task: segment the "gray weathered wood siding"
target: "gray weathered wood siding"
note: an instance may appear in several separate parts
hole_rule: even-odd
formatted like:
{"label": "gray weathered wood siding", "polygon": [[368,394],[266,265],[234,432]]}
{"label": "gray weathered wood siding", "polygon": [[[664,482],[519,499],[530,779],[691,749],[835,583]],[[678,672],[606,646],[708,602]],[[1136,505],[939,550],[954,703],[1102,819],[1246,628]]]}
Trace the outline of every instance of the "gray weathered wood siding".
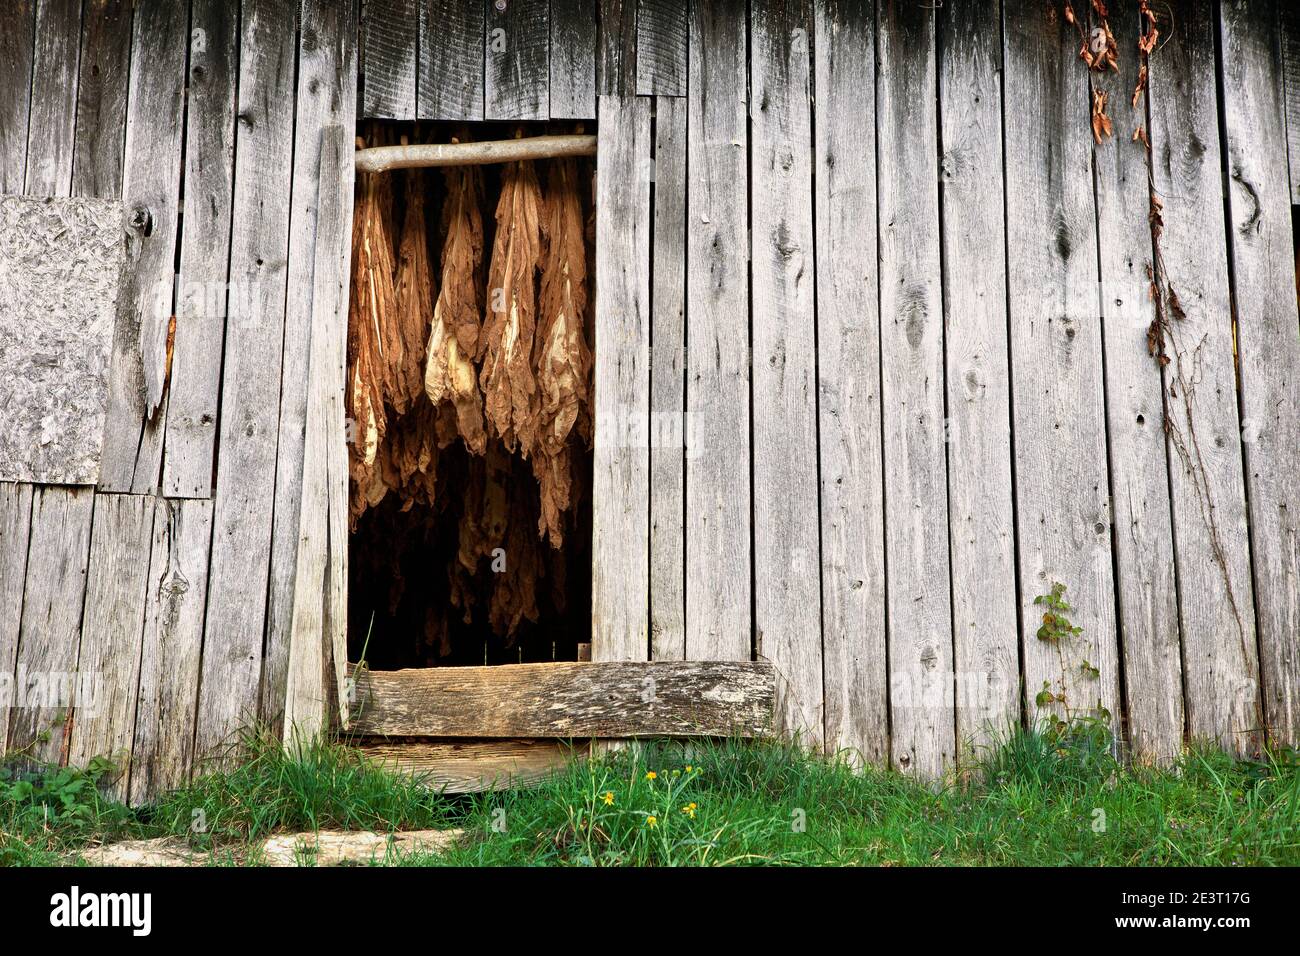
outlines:
{"label": "gray weathered wood siding", "polygon": [[[79,762],[109,754],[123,767],[114,792],[139,802],[178,785],[222,753],[251,719],[319,728],[342,691],[320,683],[342,652],[344,569],[319,542],[342,541],[347,492],[342,408],[343,336],[352,197],[359,3],[314,0],[15,2],[0,10],[0,192],[122,199],[126,257],[108,378],[107,424],[97,488],[0,483],[0,685],[8,696],[0,713],[0,744],[46,760]],[[37,697],[38,693],[76,673],[71,692]]]}
{"label": "gray weathered wood siding", "polygon": [[[32,674],[94,672],[99,692],[79,711],[48,700],[0,709],[0,742],[58,761],[108,752],[130,761],[117,792],[139,801],[186,781],[254,717],[286,733],[321,727],[339,707],[345,641],[347,471],[341,423],[354,131],[360,119],[598,122],[593,657],[598,660],[771,661],[780,728],[827,752],[937,774],[1013,723],[1102,705],[1136,756],[1166,761],[1192,736],[1239,750],[1300,739],[1300,339],[1290,204],[1300,185],[1300,17],[1275,0],[1180,0],[1136,107],[1136,12],[1112,10],[1121,71],[1090,76],[1060,2],[916,3],[905,0],[244,0],[240,3],[16,0],[0,5],[0,192],[122,199],[128,261],[110,364],[107,426],[97,489],[0,482],[0,686],[21,692]],[[1187,367],[1149,358],[1147,163],[1137,127],[1151,140],[1151,182],[1164,203],[1163,264],[1187,314],[1172,331]],[[1082,633],[1058,649],[1038,639],[1041,594],[1060,581]],[[1090,96],[1108,91],[1115,136],[1096,144],[1089,126]],[[1044,685],[1067,701],[1041,706]]]}

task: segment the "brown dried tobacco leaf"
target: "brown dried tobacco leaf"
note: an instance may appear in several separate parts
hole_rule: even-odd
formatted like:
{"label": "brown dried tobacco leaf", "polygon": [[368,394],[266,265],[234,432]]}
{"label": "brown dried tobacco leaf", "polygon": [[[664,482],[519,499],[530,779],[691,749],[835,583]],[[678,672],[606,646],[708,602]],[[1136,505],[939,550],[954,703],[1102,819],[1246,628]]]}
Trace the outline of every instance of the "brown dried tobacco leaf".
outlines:
{"label": "brown dried tobacco leaf", "polygon": [[354,528],[359,515],[382,498],[385,490],[375,461],[387,427],[383,398],[382,373],[378,329],[387,321],[383,316],[396,310],[391,239],[387,227],[385,207],[385,174],[364,174],[358,177],[354,226],[348,332],[348,370],[346,410],[350,423],[349,466],[351,486],[350,522]]}
{"label": "brown dried tobacco leaf", "polygon": [[1112,134],[1112,122],[1105,112],[1108,95],[1104,90],[1092,90],[1092,117],[1091,124],[1095,142],[1100,145],[1104,138],[1109,138]]}
{"label": "brown dried tobacco leaf", "polygon": [[503,171],[501,193],[496,216],[497,227],[488,279],[485,318],[481,334],[485,337],[480,385],[485,396],[487,418],[510,452],[518,448],[525,459],[531,455],[536,445],[538,396],[532,368],[532,353],[536,321],[536,273],[541,263],[541,194],[532,162],[509,163]]}
{"label": "brown dried tobacco leaf", "polygon": [[1149,139],[1144,127],[1140,125],[1133,131],[1132,142],[1141,142],[1148,151],[1151,148]]}
{"label": "brown dried tobacco leaf", "polygon": [[507,494],[511,477],[511,457],[499,441],[488,441],[485,456],[472,458],[469,465],[469,475],[459,531],[458,549],[455,563],[471,575],[477,572],[481,560],[502,544],[506,532],[509,500]]}
{"label": "brown dried tobacco leaf", "polygon": [[[398,407],[398,395],[402,392],[401,377],[403,350],[401,307],[396,298],[396,255],[397,237],[392,174],[369,175],[376,210],[368,240],[370,254],[373,258],[374,267],[370,274],[373,281],[386,281],[392,296],[386,299],[384,308],[377,310],[373,316],[377,344],[376,363],[384,401],[394,408]],[[370,145],[390,145],[393,137],[377,123],[370,136]]]}
{"label": "brown dried tobacco leaf", "polygon": [[432,507],[435,501],[438,454],[435,425],[437,411],[421,396],[417,396],[417,403],[408,413],[390,420],[388,430],[379,455],[380,466],[384,484],[399,496],[402,512],[408,511],[415,505]]}
{"label": "brown dried tobacco leaf", "polygon": [[446,171],[447,196],[444,204],[441,288],[433,311],[432,326],[424,375],[424,389],[430,401],[437,405],[449,402],[455,408],[457,428],[471,454],[483,455],[486,440],[476,369],[473,364],[478,343],[480,306],[478,288],[483,252],[483,230],[480,209],[481,175],[477,167],[458,167]]}
{"label": "brown dried tobacco leaf", "polygon": [[424,170],[414,169],[405,172],[405,212],[395,280],[400,348],[400,362],[390,403],[399,414],[405,413],[424,391],[424,374],[423,361],[433,319],[433,277],[429,257],[425,213],[426,176]]}
{"label": "brown dried tobacco leaf", "polygon": [[511,644],[521,622],[525,619],[536,623],[539,617],[537,602],[537,584],[546,572],[540,543],[533,531],[536,510],[532,507],[532,495],[527,483],[519,481],[517,473],[511,485],[509,523],[504,552],[505,568],[492,576],[493,587],[489,608],[489,621],[494,632],[507,639],[507,647]]}
{"label": "brown dried tobacco leaf", "polygon": [[563,516],[570,506],[571,467],[570,436],[580,416],[590,417],[592,356],[586,342],[585,323],[587,300],[584,224],[577,161],[561,160],[553,164],[545,202],[547,251],[542,276],[539,330],[534,349],[539,402],[537,447],[531,460],[540,491],[539,535],[548,536],[553,547],[560,548],[563,540]]}

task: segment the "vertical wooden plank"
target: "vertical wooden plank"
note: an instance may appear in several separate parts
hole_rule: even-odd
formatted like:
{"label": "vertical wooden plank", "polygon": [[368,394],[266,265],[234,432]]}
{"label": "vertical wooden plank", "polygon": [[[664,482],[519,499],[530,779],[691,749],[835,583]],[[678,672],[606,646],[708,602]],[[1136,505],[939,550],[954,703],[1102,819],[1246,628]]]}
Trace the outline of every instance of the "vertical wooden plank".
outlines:
{"label": "vertical wooden plank", "polygon": [[596,257],[595,360],[596,419],[592,500],[592,596],[593,660],[646,660],[648,655],[649,454],[646,445],[646,425],[649,409],[649,218],[650,101],[644,98],[603,96],[599,100]]}
{"label": "vertical wooden plank", "polygon": [[149,496],[98,494],[95,502],[77,672],[94,684],[90,700],[78,700],[73,712],[69,765],[83,766],[96,756],[109,756],[122,772],[110,789],[115,796],[126,799],[135,722],[145,605],[146,582],[155,500]]}
{"label": "vertical wooden plank", "polygon": [[826,750],[856,764],[884,762],[888,753],[888,713],[885,624],[883,486],[881,442],[876,183],[875,37],[874,4],[867,0],[832,0],[814,5],[815,195],[820,466],[822,619]]}
{"label": "vertical wooden plank", "polygon": [[746,10],[742,0],[724,0],[692,5],[688,118],[687,311],[687,382],[686,555],[686,657],[690,660],[746,660],[751,654],[750,380],[748,294],[748,218]]}
{"label": "vertical wooden plank", "polygon": [[550,15],[549,0],[510,0],[507,4],[488,3],[486,25],[485,84],[485,118],[489,120],[541,120],[549,117],[549,71]]}
{"label": "vertical wooden plank", "polygon": [[78,70],[81,29],[81,0],[40,0],[36,7],[35,46],[31,77],[31,102],[27,141],[27,161],[25,192],[30,195],[57,196],[69,195],[74,153]]}
{"label": "vertical wooden plank", "polygon": [[413,120],[417,115],[417,50],[420,20],[415,0],[362,0],[364,60],[363,116],[386,119]]}
{"label": "vertical wooden plank", "polygon": [[[0,193],[21,193],[24,187],[32,63],[34,47],[35,6],[33,0],[19,0],[0,6]],[[0,702],[0,750],[7,739],[19,689],[14,682],[26,572],[33,493],[30,485],[0,482],[0,688],[6,695]]]}
{"label": "vertical wooden plank", "polygon": [[172,312],[183,131],[185,68],[188,4],[141,4],[135,11],[122,195],[127,212],[127,265],[120,299],[109,383],[109,407],[99,488],[107,491],[150,493],[157,489],[160,475],[165,416],[157,413],[164,400],[168,330]]}
{"label": "vertical wooden plank", "polygon": [[137,713],[129,787],[130,803],[140,804],[189,781],[193,745],[212,525],[211,500],[170,500],[155,499],[148,573]]}
{"label": "vertical wooden plank", "polygon": [[68,709],[81,692],[77,661],[86,578],[94,489],[38,488],[33,491],[30,534],[18,645],[15,691],[22,699],[11,714],[7,749],[23,749],[35,761],[62,763],[71,726],[66,719]]}
{"label": "vertical wooden plank", "polygon": [[1265,721],[1276,743],[1300,743],[1300,549],[1300,424],[1300,337],[1297,333],[1296,271],[1291,231],[1277,7],[1274,3],[1226,0],[1220,6],[1230,250],[1240,376],[1242,420]]}
{"label": "vertical wooden plank", "polygon": [[596,0],[551,0],[550,31],[550,115],[552,119],[594,119],[596,111],[596,70],[597,32]]}
{"label": "vertical wooden plank", "polygon": [[0,484],[0,750],[8,737],[8,730],[17,696],[15,675],[27,563],[33,491],[31,485],[5,482]]}
{"label": "vertical wooden plank", "polygon": [[[1065,710],[1086,715],[1099,701],[1115,718],[1112,727],[1118,729],[1118,659],[1109,518],[1100,324],[1097,320],[1097,245],[1091,169],[1088,74],[1078,61],[1078,35],[1056,6],[1021,0],[1004,0],[1004,140],[1019,159],[1006,165],[1008,278],[1014,449],[1025,704],[1031,722],[1046,713],[1034,701],[1046,682],[1066,697]],[[1075,608],[1070,620],[1084,630],[1058,648],[1036,637],[1044,610],[1032,600],[1048,592],[1055,581],[1067,586],[1065,600]],[[1084,660],[1099,672],[1095,679],[1082,666]]]}
{"label": "vertical wooden plank", "polygon": [[238,10],[222,0],[193,0],[191,16],[185,170],[186,210],[181,242],[177,319],[167,411],[162,493],[172,498],[211,497],[224,329],[228,311],[242,321],[243,289],[228,287],[238,54]]}
{"label": "vertical wooden plank", "polygon": [[484,58],[485,52],[484,3],[464,0],[419,0],[419,50],[418,115],[420,119],[456,121],[475,121],[483,119],[484,101]]}
{"label": "vertical wooden plank", "polygon": [[77,89],[75,152],[73,167],[74,194],[104,198],[121,196],[124,140],[129,73],[132,9],[127,0],[86,0],[83,12],[80,67]]}
{"label": "vertical wooden plank", "polygon": [[305,442],[301,481],[302,507],[297,532],[285,687],[283,731],[286,744],[313,738],[331,724],[330,698],[342,703],[341,682],[346,679],[345,634],[334,629],[346,617],[346,603],[331,585],[330,567],[346,559],[348,539],[335,536],[331,514],[345,512],[348,500],[332,493],[331,466],[338,467],[344,458],[331,452],[343,444],[344,428],[342,394],[344,388],[348,306],[348,271],[338,268],[350,255],[352,190],[353,123],[325,126],[321,132],[318,198],[311,305],[310,365],[306,372],[311,385],[305,410]]}
{"label": "vertical wooden plank", "polygon": [[685,96],[688,64],[688,30],[686,0],[638,0],[636,25],[637,33],[637,91],[638,95]]}
{"label": "vertical wooden plank", "polygon": [[638,0],[598,0],[599,38],[596,68],[597,94],[631,95],[636,90],[636,53]]}
{"label": "vertical wooden plank", "polygon": [[233,287],[247,290],[248,319],[227,324],[222,390],[213,542],[196,738],[195,760],[213,756],[231,735],[257,718],[273,519],[293,164],[295,30],[297,5],[290,0],[256,0],[245,4],[241,33],[239,96],[239,137],[236,159],[230,275]]}
{"label": "vertical wooden plank", "polygon": [[896,767],[928,777],[938,777],[955,757],[944,393],[944,341],[938,204],[935,28],[932,9],[893,0],[883,0],[878,9],[877,74],[881,345],[888,637],[892,758]]}
{"label": "vertical wooden plank", "polygon": [[1285,106],[1287,129],[1288,162],[1291,200],[1292,205],[1300,204],[1300,8],[1293,4],[1284,4],[1281,8]]}
{"label": "vertical wooden plank", "polygon": [[[1161,369],[1147,351],[1146,332],[1154,310],[1150,298],[1151,231],[1147,211],[1149,193],[1145,148],[1132,134],[1146,123],[1145,102],[1132,103],[1141,61],[1136,55],[1120,55],[1118,70],[1091,74],[1092,95],[1105,94],[1115,135],[1093,146],[1109,460],[1119,633],[1124,656],[1125,698],[1129,743],[1137,758],[1170,763],[1181,751],[1184,720],[1182,703],[1178,603],[1168,465],[1163,418]],[[1109,24],[1117,39],[1139,36],[1138,8],[1132,4],[1110,9]]]}
{"label": "vertical wooden plank", "polygon": [[[1166,348],[1171,362],[1163,371],[1167,439],[1182,630],[1182,662],[1187,736],[1215,740],[1241,753],[1251,746],[1250,734],[1260,726],[1257,647],[1228,271],[1215,71],[1216,18],[1211,0],[1186,2],[1161,38],[1161,54],[1150,58],[1148,94],[1153,186],[1164,206],[1161,248],[1164,267],[1187,316],[1174,322]],[[1146,359],[1145,336],[1153,311],[1144,282],[1136,282],[1122,298],[1140,301],[1140,312],[1126,332],[1127,350]],[[1172,706],[1173,678],[1147,691],[1154,698],[1144,706]],[[1138,708],[1131,674],[1128,679],[1129,716],[1137,748]],[[1123,500],[1116,491],[1119,539],[1127,535]],[[1108,348],[1114,296],[1106,294]],[[1130,671],[1135,648],[1125,641],[1125,664]],[[1148,632],[1144,642],[1157,646],[1159,632]],[[1124,126],[1117,124],[1117,138],[1127,141]],[[1121,604],[1129,589],[1121,577]],[[1154,424],[1151,412],[1146,412],[1146,429]]]}
{"label": "vertical wooden plank", "polygon": [[652,278],[650,478],[650,610],[652,659],[685,659],[685,582],[684,495],[686,422],[685,413],[685,287],[687,110],[683,98],[662,98],[656,101],[654,173],[654,224]]}
{"label": "vertical wooden plank", "polygon": [[35,0],[15,0],[0,5],[0,193],[17,194],[23,192],[25,180],[25,166],[31,97],[32,66],[34,49]]}
{"label": "vertical wooden plank", "polygon": [[[324,368],[325,356],[312,362],[317,320],[327,321],[314,305],[314,282],[331,277],[314,275],[317,268],[328,271],[337,267],[339,169],[336,162],[330,181],[323,181],[323,139],[326,130],[356,127],[351,77],[355,76],[355,26],[346,4],[310,0],[304,7],[303,30],[299,51],[298,78],[287,297],[280,392],[280,423],[276,465],[275,502],[262,688],[262,716],[275,731],[284,707],[299,566],[300,522],[324,521],[327,513],[317,503],[303,510],[305,462],[313,468],[325,460],[318,454],[310,463],[304,458],[311,388],[333,384]],[[313,534],[309,546],[322,549],[326,540],[322,534]],[[321,221],[320,209],[329,201],[331,219]],[[325,243],[325,257],[316,256],[316,243]],[[311,368],[317,368],[322,381],[314,383]],[[323,334],[334,327],[331,320]]]}
{"label": "vertical wooden plank", "polygon": [[1017,592],[1010,450],[1010,414],[1003,175],[1000,25],[997,4],[945,4],[940,14],[939,92],[943,271],[948,459],[957,743],[960,755],[971,756],[1019,721],[1019,664],[1016,611]]}
{"label": "vertical wooden plank", "polygon": [[810,6],[806,0],[755,0],[751,12],[751,139],[750,158],[752,226],[753,476],[755,622],[760,656],[773,662],[777,672],[776,727],[819,751],[823,746],[821,614],[818,488],[815,321],[810,98]]}

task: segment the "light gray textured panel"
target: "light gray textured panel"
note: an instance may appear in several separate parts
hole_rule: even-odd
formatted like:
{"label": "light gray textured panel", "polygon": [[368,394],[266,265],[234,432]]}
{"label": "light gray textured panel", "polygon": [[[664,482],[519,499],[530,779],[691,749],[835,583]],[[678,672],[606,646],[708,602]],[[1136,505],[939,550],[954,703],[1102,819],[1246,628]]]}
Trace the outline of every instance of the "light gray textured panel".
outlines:
{"label": "light gray textured panel", "polygon": [[0,373],[0,479],[52,484],[94,484],[98,480],[107,404],[107,377],[124,249],[123,206],[118,200],[0,196]]}

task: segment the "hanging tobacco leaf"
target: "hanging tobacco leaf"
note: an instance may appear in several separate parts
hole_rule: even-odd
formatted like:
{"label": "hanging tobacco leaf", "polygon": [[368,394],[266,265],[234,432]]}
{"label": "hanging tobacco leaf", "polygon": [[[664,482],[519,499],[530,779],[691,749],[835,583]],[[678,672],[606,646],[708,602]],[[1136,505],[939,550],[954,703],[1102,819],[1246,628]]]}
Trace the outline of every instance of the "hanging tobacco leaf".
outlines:
{"label": "hanging tobacco leaf", "polygon": [[486,441],[477,376],[474,361],[479,344],[479,282],[483,252],[483,230],[480,209],[481,175],[477,167],[459,167],[446,171],[447,196],[444,206],[441,288],[432,314],[432,326],[424,375],[424,391],[435,405],[450,403],[455,409],[457,429],[467,448],[475,455],[483,454]]}
{"label": "hanging tobacco leaf", "polygon": [[402,230],[395,284],[396,292],[400,356],[390,403],[399,414],[405,413],[424,391],[424,375],[423,360],[433,321],[433,279],[429,256],[425,213],[426,177],[423,170],[413,169],[405,172],[405,216]]}
{"label": "hanging tobacco leaf", "polygon": [[532,461],[540,492],[539,534],[548,535],[554,548],[560,548],[563,538],[563,516],[570,506],[571,466],[570,436],[580,417],[590,420],[592,358],[586,339],[587,271],[583,215],[577,163],[573,160],[560,160],[553,165],[546,198],[544,231],[548,244],[543,272],[539,330],[535,345],[536,379],[539,393],[538,442]]}
{"label": "hanging tobacco leaf", "polygon": [[538,391],[532,369],[532,353],[536,322],[536,274],[541,262],[541,194],[532,162],[509,163],[503,171],[501,193],[496,216],[497,227],[489,272],[486,309],[482,332],[485,339],[480,384],[485,396],[487,418],[507,448],[528,458],[536,447]]}

